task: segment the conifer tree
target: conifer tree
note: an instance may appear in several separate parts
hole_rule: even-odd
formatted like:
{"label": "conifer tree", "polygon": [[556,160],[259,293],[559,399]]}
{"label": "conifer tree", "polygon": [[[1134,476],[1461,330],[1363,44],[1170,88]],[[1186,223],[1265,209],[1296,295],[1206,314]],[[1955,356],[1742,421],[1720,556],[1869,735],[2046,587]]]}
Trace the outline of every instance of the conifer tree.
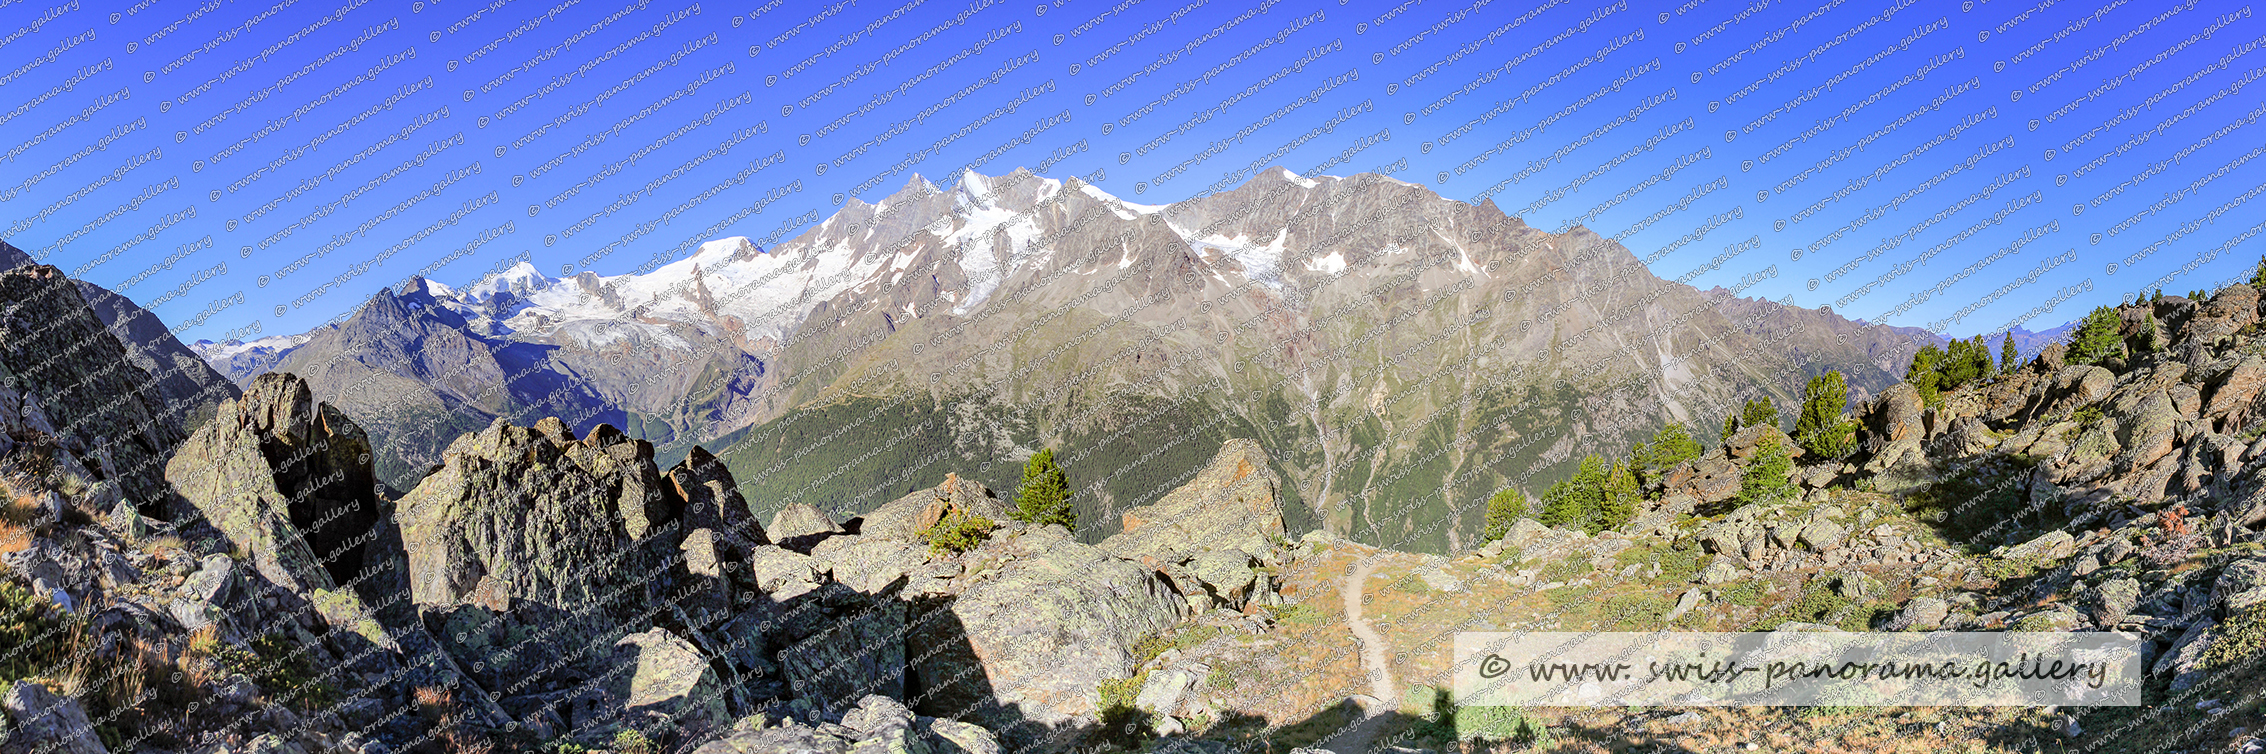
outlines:
{"label": "conifer tree", "polygon": [[2017,371],[2020,365],[2020,353],[2010,332],[2002,340],[2001,351],[2000,368],[2002,372],[2011,373]]}
{"label": "conifer tree", "polygon": [[2082,365],[2096,364],[2112,357],[2121,356],[2123,352],[2123,345],[2118,334],[2122,322],[2114,310],[2106,306],[2099,306],[2086,316],[2072,336],[2066,359],[2067,363]]}
{"label": "conifer tree", "polygon": [[1795,424],[1794,438],[1812,458],[1830,460],[1844,459],[1855,450],[1855,423],[1842,418],[1848,400],[1845,378],[1837,371],[1829,371],[1811,379],[1806,386],[1802,405]]}
{"label": "conifer tree", "polygon": [[1553,526],[1577,527],[1592,532],[1602,530],[1594,527],[1602,509],[1608,470],[1603,459],[1594,454],[1583,457],[1571,478],[1555,483],[1545,492],[1540,522]]}
{"label": "conifer tree", "polygon": [[1066,474],[1056,463],[1051,449],[1042,449],[1027,460],[1016,494],[1016,507],[1010,516],[1016,520],[1038,525],[1056,524],[1075,531],[1076,515],[1070,497]]}
{"label": "conifer tree", "polygon": [[1486,510],[1483,543],[1499,540],[1509,532],[1513,524],[1526,512],[1528,503],[1524,494],[1515,488],[1507,488],[1497,492],[1490,498]]}
{"label": "conifer tree", "polygon": [[1644,453],[1642,457],[1640,482],[1649,483],[1657,477],[1685,461],[1697,458],[1703,453],[1701,446],[1688,427],[1681,422],[1671,422],[1657,430],[1652,441],[1642,446]]}
{"label": "conifer tree", "polygon": [[1757,444],[1755,456],[1741,475],[1741,487],[1736,499],[1738,506],[1775,503],[1792,497],[1797,491],[1789,477],[1792,469],[1790,455],[1776,437],[1770,435]]}

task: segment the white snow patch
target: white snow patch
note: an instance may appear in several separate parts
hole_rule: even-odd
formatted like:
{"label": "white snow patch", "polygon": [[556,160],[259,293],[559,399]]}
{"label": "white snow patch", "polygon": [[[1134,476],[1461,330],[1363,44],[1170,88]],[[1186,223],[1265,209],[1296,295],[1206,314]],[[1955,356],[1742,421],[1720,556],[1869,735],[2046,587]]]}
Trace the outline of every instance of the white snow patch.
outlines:
{"label": "white snow patch", "polygon": [[1334,274],[1345,269],[1347,264],[1342,251],[1333,251],[1330,255],[1311,259],[1306,265],[1306,269],[1325,274]]}
{"label": "white snow patch", "polygon": [[1316,181],[1302,178],[1297,174],[1285,168],[1279,168],[1281,175],[1285,180],[1296,183],[1305,188],[1313,188],[1319,185]]}

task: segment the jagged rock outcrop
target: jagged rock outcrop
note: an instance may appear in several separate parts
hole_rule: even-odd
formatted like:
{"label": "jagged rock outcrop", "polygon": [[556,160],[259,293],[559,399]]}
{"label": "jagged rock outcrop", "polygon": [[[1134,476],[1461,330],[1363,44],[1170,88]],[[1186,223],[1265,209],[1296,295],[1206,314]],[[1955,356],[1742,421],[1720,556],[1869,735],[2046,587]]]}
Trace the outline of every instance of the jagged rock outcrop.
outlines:
{"label": "jagged rock outcrop", "polygon": [[1275,548],[1284,533],[1283,511],[1277,493],[1281,483],[1264,450],[1254,439],[1229,439],[1196,476],[1154,503],[1124,511],[1121,531],[1100,543],[1102,549],[1121,558],[1178,564],[1207,551],[1235,549],[1255,556]]}
{"label": "jagged rock outcrop", "polygon": [[[52,266],[30,264],[0,273],[0,370],[0,456],[22,443],[32,443],[36,455],[90,484],[103,480],[118,484],[122,497],[78,497],[74,502],[109,505],[121,498],[146,511],[165,498],[163,471],[168,458],[187,435],[151,375],[139,366],[84,300],[76,284]],[[88,513],[108,514],[107,507]]]}
{"label": "jagged rock outcrop", "polygon": [[288,374],[270,373],[256,378],[242,398],[222,402],[214,419],[196,431],[167,464],[166,477],[178,496],[172,507],[176,522],[202,518],[251,554],[252,565],[271,583],[293,592],[308,595],[354,581],[365,569],[385,567],[400,552],[376,490],[368,439],[353,421],[328,403],[315,403],[305,381]]}
{"label": "jagged rock outcrop", "polygon": [[1060,527],[1034,527],[1012,537],[995,539],[975,553],[996,572],[967,586],[953,598],[914,617],[907,644],[921,710],[941,714],[960,709],[977,710],[969,720],[994,728],[1028,719],[1047,727],[1095,715],[1091,692],[1101,680],[1131,676],[1134,643],[1179,621],[1187,612],[1186,602],[1151,568],[1116,557],[1104,549],[1074,541]]}
{"label": "jagged rock outcrop", "polygon": [[933,525],[955,510],[965,513],[980,515],[996,521],[1008,519],[1008,505],[980,483],[959,477],[956,473],[949,473],[937,487],[913,491],[862,516],[860,535],[909,540],[915,538],[920,531]]}
{"label": "jagged rock outcrop", "polygon": [[618,610],[639,610],[665,591],[662,580],[653,578],[676,554],[687,504],[652,464],[652,446],[604,425],[578,440],[553,418],[526,429],[498,419],[483,431],[459,438],[444,454],[444,464],[398,501],[397,513],[412,579],[412,596],[417,604],[441,608],[469,602],[477,591],[512,600],[531,600],[567,610],[602,604]]}

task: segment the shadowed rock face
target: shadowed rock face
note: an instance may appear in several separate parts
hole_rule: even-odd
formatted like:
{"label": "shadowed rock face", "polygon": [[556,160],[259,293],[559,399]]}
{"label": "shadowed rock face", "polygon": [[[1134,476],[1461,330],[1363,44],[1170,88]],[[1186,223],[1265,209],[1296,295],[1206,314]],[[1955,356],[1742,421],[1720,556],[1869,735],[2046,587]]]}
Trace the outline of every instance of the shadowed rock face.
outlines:
{"label": "shadowed rock face", "polygon": [[130,361],[151,375],[150,396],[163,402],[184,431],[193,431],[215,415],[220,402],[241,396],[240,387],[217,372],[198,355],[179,341],[161,320],[126,297],[84,280],[75,283],[95,315],[122,344]]}
{"label": "shadowed rock face", "polygon": [[222,402],[214,418],[191,437],[167,465],[167,478],[181,497],[174,503],[179,516],[202,516],[251,553],[256,567],[273,582],[301,592],[347,583],[378,560],[368,557],[384,523],[371,466],[371,449],[361,428],[330,404],[315,402],[306,382],[291,374],[269,373],[256,379],[242,399]]}
{"label": "shadowed rock face", "polygon": [[444,452],[444,464],[398,501],[397,513],[411,570],[413,600],[421,606],[446,607],[475,601],[530,600],[569,609],[602,601],[628,610],[645,604],[664,585],[655,577],[676,554],[687,503],[652,465],[652,446],[604,425],[578,440],[556,419],[546,419],[533,428],[515,427],[499,418],[483,431],[461,437]]}
{"label": "shadowed rock face", "polygon": [[931,714],[954,715],[997,729],[1027,719],[1049,727],[1096,714],[1088,695],[1100,680],[1132,675],[1134,643],[1179,621],[1187,611],[1187,603],[1150,569],[1072,539],[1058,526],[1035,527],[997,546],[1012,558],[996,575],[970,584],[953,599],[929,609],[950,612],[916,618],[906,646],[915,683],[907,691],[923,699],[916,707]]}
{"label": "shadowed rock face", "polygon": [[144,509],[164,498],[163,474],[166,460],[186,436],[148,372],[138,366],[85,301],[76,285],[53,266],[31,265],[0,272],[0,419],[15,438],[52,437],[61,464],[83,466],[89,479],[117,482],[126,499]]}

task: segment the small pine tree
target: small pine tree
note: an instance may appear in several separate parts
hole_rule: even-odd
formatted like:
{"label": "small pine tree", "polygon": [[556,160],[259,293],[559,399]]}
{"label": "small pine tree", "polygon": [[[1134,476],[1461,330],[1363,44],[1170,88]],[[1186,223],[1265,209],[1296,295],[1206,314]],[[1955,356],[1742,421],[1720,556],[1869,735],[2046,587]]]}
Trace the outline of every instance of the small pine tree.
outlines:
{"label": "small pine tree", "polygon": [[2067,363],[2083,365],[2095,364],[2123,354],[2123,344],[2118,334],[2122,322],[2118,315],[2111,307],[2101,306],[2089,313],[2072,335],[2066,358]]}
{"label": "small pine tree", "polygon": [[2266,255],[2262,255],[2259,265],[2254,270],[2254,274],[2249,283],[2255,287],[2266,287]]}
{"label": "small pine tree", "polygon": [[2020,366],[2020,352],[2010,332],[2002,340],[2001,351],[2001,372],[2012,373],[2018,370]]}
{"label": "small pine tree", "polygon": [[1549,525],[1581,528],[1593,532],[1600,529],[1593,528],[1603,506],[1603,499],[1608,471],[1603,459],[1593,454],[1584,457],[1571,478],[1553,484],[1545,493],[1540,521]]}
{"label": "small pine tree", "polygon": [[1940,393],[1939,386],[1941,382],[1940,363],[1946,358],[1943,349],[1932,343],[1923,347],[1915,353],[1904,380],[1917,391],[1925,403],[1933,404],[1940,401]]}
{"label": "small pine tree", "polygon": [[1681,422],[1672,422],[1658,429],[1651,443],[1645,446],[1646,454],[1642,467],[1647,471],[1640,481],[1649,483],[1679,464],[1699,457],[1702,452],[1701,446],[1688,427]]}
{"label": "small pine tree", "polygon": [[975,548],[987,540],[996,523],[987,517],[954,507],[938,522],[917,532],[916,536],[927,542],[933,552],[959,554]]}
{"label": "small pine tree", "polygon": [[2135,352],[2144,353],[2152,353],[2162,349],[2162,341],[2159,332],[2158,323],[2152,312],[2144,315],[2141,331],[2134,336],[2132,347]]}
{"label": "small pine tree", "polygon": [[1599,512],[1589,523],[1589,533],[1594,534],[1605,530],[1617,528],[1634,517],[1641,501],[1638,480],[1627,462],[1616,462],[1609,471],[1599,497]]}
{"label": "small pine tree", "polygon": [[1741,476],[1741,487],[1736,499],[1738,506],[1773,503],[1792,497],[1796,491],[1790,477],[1792,466],[1790,455],[1775,436],[1766,436],[1757,446],[1755,455]]}
{"label": "small pine tree", "polygon": [[1740,428],[1740,415],[1736,413],[1726,416],[1720,439],[1727,440],[1737,432]]}
{"label": "small pine tree", "polygon": [[1794,440],[1813,458],[1835,460],[1845,458],[1855,451],[1855,424],[1842,418],[1848,399],[1845,379],[1839,371],[1829,371],[1811,379],[1805,387],[1803,403],[1795,424]]}
{"label": "small pine tree", "polygon": [[1780,419],[1779,413],[1770,397],[1766,395],[1759,398],[1747,401],[1741,413],[1740,424],[1742,428],[1767,425],[1778,426]]}
{"label": "small pine tree", "polygon": [[1528,502],[1524,494],[1515,488],[1507,488],[1497,492],[1488,500],[1482,544],[1499,540],[1509,532],[1515,522],[1527,512]]}
{"label": "small pine tree", "polygon": [[1075,531],[1076,513],[1071,501],[1065,472],[1056,464],[1052,449],[1041,450],[1027,460],[1016,495],[1016,507],[1010,516],[1016,520],[1036,525],[1057,524]]}

